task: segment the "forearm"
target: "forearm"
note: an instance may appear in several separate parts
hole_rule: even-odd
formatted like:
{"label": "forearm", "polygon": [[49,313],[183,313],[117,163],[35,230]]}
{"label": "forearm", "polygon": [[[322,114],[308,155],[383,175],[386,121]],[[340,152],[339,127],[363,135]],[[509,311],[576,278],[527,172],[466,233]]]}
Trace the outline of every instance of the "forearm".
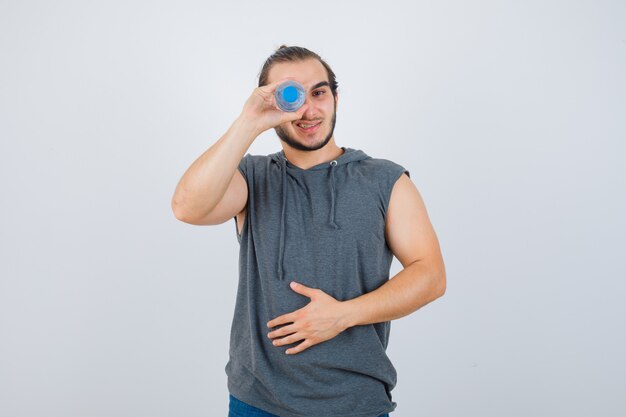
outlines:
{"label": "forearm", "polygon": [[224,135],[199,157],[190,166],[179,181],[172,199],[172,207],[175,212],[184,213],[191,216],[209,213],[220,201],[224,195],[241,160],[257,135],[253,123],[239,116],[233,123]]}
{"label": "forearm", "polygon": [[441,296],[445,290],[445,273],[442,267],[436,268],[418,261],[409,265],[377,289],[350,300],[344,301],[345,311],[345,327],[349,327],[398,319],[411,313]]}

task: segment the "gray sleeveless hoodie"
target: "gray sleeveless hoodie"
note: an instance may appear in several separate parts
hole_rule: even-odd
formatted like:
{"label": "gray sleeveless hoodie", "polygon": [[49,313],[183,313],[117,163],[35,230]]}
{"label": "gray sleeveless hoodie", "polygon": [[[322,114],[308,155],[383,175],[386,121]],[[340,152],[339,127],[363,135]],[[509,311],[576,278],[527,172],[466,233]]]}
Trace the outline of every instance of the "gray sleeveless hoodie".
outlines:
{"label": "gray sleeveless hoodie", "polygon": [[401,166],[388,160],[372,158],[359,149],[343,148],[344,153],[335,160],[302,169],[288,162],[283,151],[265,156],[246,154],[238,166],[248,185],[248,202],[242,233],[235,232],[240,245],[238,288],[230,336],[229,360],[225,367],[229,392],[238,399],[281,417],[322,416],[346,417],[367,416],[375,417],[392,411],[397,407],[390,394],[396,383],[396,371],[386,353],[390,329],[390,321],[351,327],[333,338],[292,355],[284,354],[285,350],[302,342],[276,347],[267,336],[269,320],[303,307],[311,301],[288,287],[291,280],[322,290],[342,302],[375,290],[387,281],[393,255],[385,241],[385,218],[392,188],[402,173],[410,174]]}

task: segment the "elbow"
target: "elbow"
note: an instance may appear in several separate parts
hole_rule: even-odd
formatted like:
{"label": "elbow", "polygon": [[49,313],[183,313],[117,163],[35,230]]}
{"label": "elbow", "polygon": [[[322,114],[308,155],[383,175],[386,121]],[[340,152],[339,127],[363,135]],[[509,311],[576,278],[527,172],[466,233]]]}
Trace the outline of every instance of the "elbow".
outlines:
{"label": "elbow", "polygon": [[180,221],[186,222],[186,218],[184,213],[177,209],[173,207],[172,210],[175,218]]}
{"label": "elbow", "polygon": [[185,214],[178,208],[174,206],[172,206],[172,211],[174,215],[174,216],[177,220],[185,222],[186,218]]}
{"label": "elbow", "polygon": [[435,283],[437,298],[442,296],[445,294],[447,283],[446,273],[444,265],[442,261],[439,267],[434,275],[435,279]]}
{"label": "elbow", "polygon": [[437,286],[438,290],[437,293],[439,298],[445,294],[447,283],[446,285],[446,281],[447,281],[445,272],[443,272],[443,273],[439,275]]}
{"label": "elbow", "polygon": [[438,298],[443,296],[444,295],[446,290],[446,286],[445,281],[444,283],[440,285],[439,289],[437,295],[438,293]]}
{"label": "elbow", "polygon": [[180,203],[176,198],[175,196],[174,196],[171,201],[171,208],[172,212],[177,220],[184,222],[188,222],[188,215],[185,211],[183,207]]}
{"label": "elbow", "polygon": [[176,219],[182,222],[192,225],[199,225],[195,219],[189,215],[189,213],[185,211],[180,208],[175,207],[171,207],[174,215]]}
{"label": "elbow", "polygon": [[219,224],[217,223],[213,223],[210,217],[210,212],[207,214],[202,214],[190,209],[182,204],[178,204],[173,200],[171,207],[173,213],[176,219],[187,224],[199,226],[203,225],[214,224]]}

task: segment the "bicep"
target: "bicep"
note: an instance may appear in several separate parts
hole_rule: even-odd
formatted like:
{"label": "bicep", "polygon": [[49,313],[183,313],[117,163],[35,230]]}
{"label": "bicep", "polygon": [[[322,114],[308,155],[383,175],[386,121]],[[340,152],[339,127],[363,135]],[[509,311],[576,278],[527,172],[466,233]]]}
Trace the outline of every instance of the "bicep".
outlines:
{"label": "bicep", "polygon": [[416,261],[433,262],[442,262],[438,239],[431,223],[423,200],[415,185],[407,175],[401,175],[394,185],[392,191],[387,211],[385,226],[385,236],[389,247],[394,255],[404,267]]}

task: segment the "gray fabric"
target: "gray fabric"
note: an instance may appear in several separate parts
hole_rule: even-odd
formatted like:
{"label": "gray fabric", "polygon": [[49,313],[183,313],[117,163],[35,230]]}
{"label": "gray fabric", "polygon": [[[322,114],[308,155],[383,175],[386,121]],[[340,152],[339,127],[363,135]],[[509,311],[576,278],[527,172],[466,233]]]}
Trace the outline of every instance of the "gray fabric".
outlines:
{"label": "gray fabric", "polygon": [[302,342],[276,347],[267,336],[269,320],[303,307],[311,300],[293,291],[288,284],[292,280],[324,291],[339,300],[347,300],[372,291],[387,282],[393,256],[385,240],[385,217],[393,185],[402,173],[411,174],[401,166],[389,160],[372,158],[360,150],[342,148],[345,152],[334,161],[325,162],[304,170],[287,161],[283,151],[268,155],[244,155],[238,167],[248,185],[248,203],[242,233],[238,233],[235,216],[236,235],[240,245],[238,287],[230,336],[229,360],[225,367],[230,394],[251,405],[282,417],[319,416],[376,416],[393,411],[397,407],[390,394],[396,383],[396,371],[386,353],[390,329],[390,322],[351,327],[330,340],[315,345],[297,354],[286,355],[285,350]]}

